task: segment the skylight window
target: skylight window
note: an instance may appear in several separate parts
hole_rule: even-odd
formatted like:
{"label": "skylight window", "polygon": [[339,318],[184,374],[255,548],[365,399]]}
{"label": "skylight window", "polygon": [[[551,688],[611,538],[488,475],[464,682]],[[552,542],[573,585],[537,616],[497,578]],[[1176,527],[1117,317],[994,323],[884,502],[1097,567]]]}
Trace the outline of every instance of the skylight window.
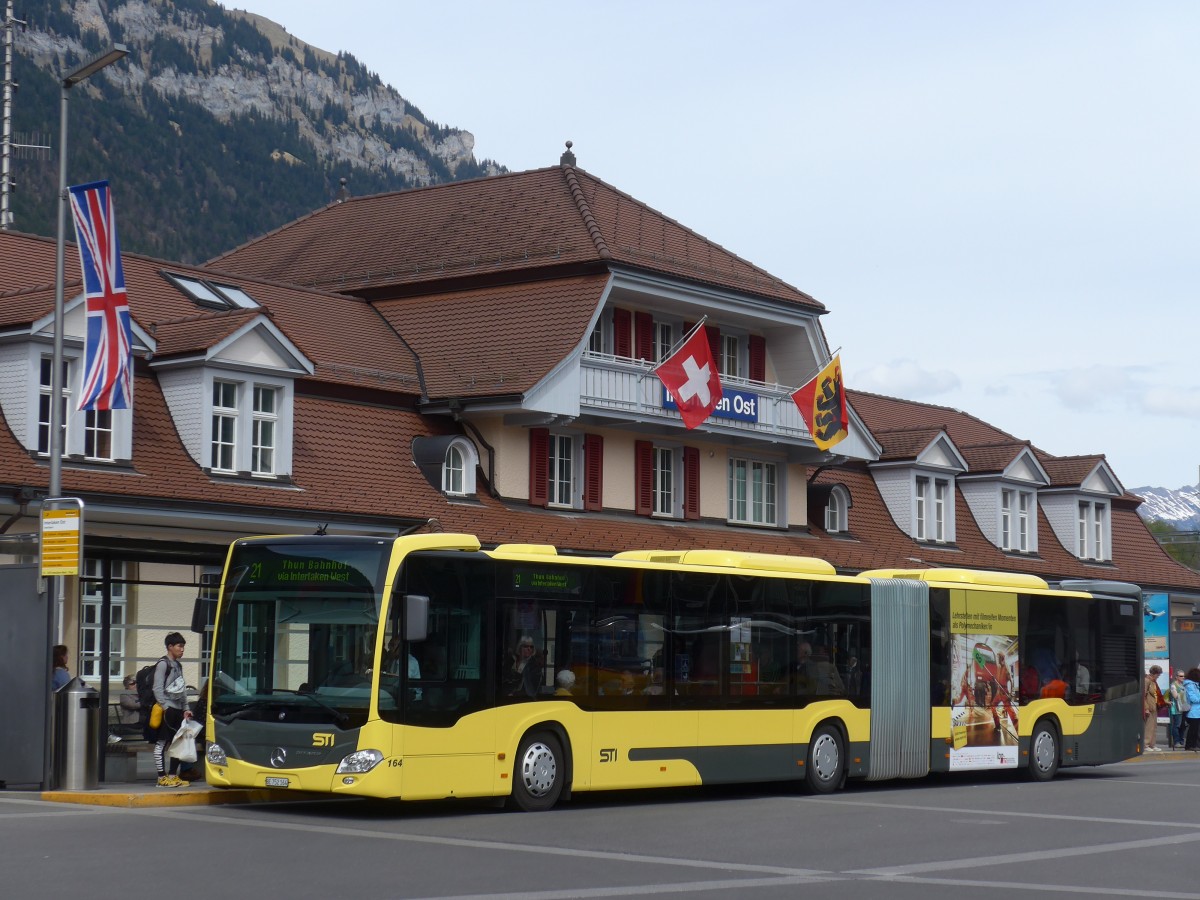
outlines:
{"label": "skylight window", "polygon": [[221,294],[233,305],[240,308],[249,309],[254,309],[259,308],[259,304],[246,292],[241,288],[231,285],[211,283],[211,287]]}
{"label": "skylight window", "polygon": [[205,281],[198,278],[172,273],[163,273],[167,278],[199,305],[217,309],[256,309],[260,306],[246,291],[234,285],[220,284]]}

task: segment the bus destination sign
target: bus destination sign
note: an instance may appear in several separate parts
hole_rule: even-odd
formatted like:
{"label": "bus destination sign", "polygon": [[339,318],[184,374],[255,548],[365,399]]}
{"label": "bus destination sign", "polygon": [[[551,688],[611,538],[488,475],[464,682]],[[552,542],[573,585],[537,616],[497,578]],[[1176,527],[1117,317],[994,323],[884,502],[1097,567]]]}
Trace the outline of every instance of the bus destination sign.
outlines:
{"label": "bus destination sign", "polygon": [[566,568],[558,569],[515,567],[512,572],[512,588],[514,592],[528,593],[578,594],[580,589],[579,572]]}

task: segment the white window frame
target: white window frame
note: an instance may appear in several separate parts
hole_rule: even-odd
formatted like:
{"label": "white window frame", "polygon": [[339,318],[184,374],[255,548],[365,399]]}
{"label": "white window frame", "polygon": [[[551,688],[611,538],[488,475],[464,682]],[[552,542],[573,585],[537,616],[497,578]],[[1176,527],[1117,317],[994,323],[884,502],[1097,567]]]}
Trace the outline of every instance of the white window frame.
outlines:
{"label": "white window frame", "polygon": [[674,447],[654,445],[652,449],[652,472],[653,482],[651,515],[658,517],[680,518],[681,514],[680,480],[682,469],[682,462],[680,450]]}
{"label": "white window frame", "polygon": [[[65,459],[85,459],[89,462],[108,463],[131,460],[132,456],[132,409],[122,409],[103,411],[79,410],[75,408],[83,366],[79,347],[65,347],[62,363],[64,372],[62,387],[62,450]],[[52,353],[44,352],[41,344],[31,344],[29,360],[30,372],[27,429],[28,449],[42,459],[49,457],[51,383],[43,383],[43,376],[51,375]],[[106,431],[109,455],[98,455],[89,451],[88,442]]]}
{"label": "white window frame", "polygon": [[654,363],[660,363],[669,357],[672,348],[674,344],[674,327],[672,322],[655,319],[653,323],[652,339],[654,350]]}
{"label": "white window frame", "polygon": [[447,448],[442,470],[442,491],[448,496],[473,496],[476,492],[476,471],[478,464],[478,454],[473,443],[465,438],[456,438]]}
{"label": "white window frame", "polygon": [[1035,509],[1034,495],[1032,491],[1023,490],[1018,492],[1017,531],[1018,545],[1017,549],[1022,553],[1031,552],[1033,549],[1031,525],[1034,521],[1031,511]]}
{"label": "white window frame", "polygon": [[[97,580],[80,580],[80,663],[79,675],[85,679],[98,680],[102,677],[100,651],[102,627],[103,587],[99,582],[102,572],[101,560],[85,557],[83,572],[84,578]],[[114,559],[110,564],[111,584],[110,602],[109,681],[121,681],[125,672],[128,619],[127,596],[127,584],[115,582],[127,580],[126,562]]]}
{"label": "white window frame", "polygon": [[913,535],[915,540],[936,543],[951,543],[954,539],[954,524],[953,507],[955,486],[952,478],[924,473],[914,475],[912,500],[913,504]]}
{"label": "white window frame", "polygon": [[720,336],[719,359],[716,361],[719,373],[722,377],[737,378],[742,377],[741,372],[742,355],[741,350],[743,343],[743,337],[736,333],[721,332]]}
{"label": "white window frame", "polygon": [[1105,501],[1079,500],[1078,505],[1078,557],[1082,560],[1104,561],[1110,558],[1111,537],[1110,528],[1109,504]]}
{"label": "white window frame", "polygon": [[[90,461],[111,462],[114,458],[113,453],[114,445],[113,410],[90,410],[85,412],[84,421],[84,447],[83,456]],[[97,449],[102,445],[106,445],[108,451],[102,453]]]}
{"label": "white window frame", "polygon": [[[280,392],[276,386],[256,383],[250,388],[253,396],[251,415],[251,474],[261,476],[274,476],[278,435],[278,413]],[[265,409],[262,400],[269,396],[271,409]]]}
{"label": "white window frame", "polygon": [[588,353],[599,355],[613,355],[613,342],[612,333],[611,314],[606,308],[598,317],[589,336],[588,344],[586,349]]}
{"label": "white window frame", "polygon": [[1034,502],[1034,491],[1015,487],[1001,487],[1000,496],[1000,504],[998,546],[1007,552],[1029,553],[1034,550],[1032,529]]}
{"label": "white window frame", "polygon": [[[770,527],[778,527],[781,521],[786,521],[782,500],[786,495],[783,480],[784,466],[773,460],[734,456],[728,457],[727,478],[727,521],[731,524]],[[739,486],[745,489],[739,497]]]}
{"label": "white window frame", "polygon": [[848,518],[849,498],[847,492],[838,484],[832,488],[824,512],[824,527],[826,532],[832,534],[848,531]]}
{"label": "white window frame", "polygon": [[[205,372],[203,383],[205,406],[201,444],[204,454],[204,467],[215,475],[248,475],[254,479],[275,480],[290,474],[292,462],[292,426],[294,387],[290,379],[248,374],[225,369],[213,369]],[[217,406],[215,391],[218,384],[234,385],[234,406]],[[274,392],[274,412],[255,408],[264,391]],[[216,432],[220,421],[232,421],[233,439],[227,440]],[[230,446],[229,467],[224,466],[225,459],[214,460],[213,451],[217,447]],[[271,430],[273,439],[270,445],[262,441],[265,430]],[[263,455],[269,449],[270,468],[263,465]]]}
{"label": "white window frame", "polygon": [[1001,491],[1000,527],[1000,549],[1012,550],[1013,510],[1016,490],[1004,487]]}
{"label": "white window frame", "polygon": [[547,500],[549,508],[574,509],[581,505],[579,468],[582,455],[580,438],[576,435],[551,431],[548,436],[547,453]]}
{"label": "white window frame", "polygon": [[[238,382],[224,379],[213,379],[210,395],[211,412],[210,417],[209,466],[211,471],[222,473],[236,473],[238,460],[238,421],[240,417],[239,406],[241,402],[242,384]],[[232,390],[232,404],[227,403],[226,389]],[[219,388],[222,395],[219,403],[217,393]],[[230,434],[226,434],[225,424],[229,425]]]}

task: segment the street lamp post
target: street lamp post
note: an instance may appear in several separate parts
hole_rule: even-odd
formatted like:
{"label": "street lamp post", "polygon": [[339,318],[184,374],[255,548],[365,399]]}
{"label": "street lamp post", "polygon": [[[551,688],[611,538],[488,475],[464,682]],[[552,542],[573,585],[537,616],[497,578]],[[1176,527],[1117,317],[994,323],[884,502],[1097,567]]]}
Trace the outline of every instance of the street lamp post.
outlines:
{"label": "street lamp post", "polygon": [[[67,146],[69,90],[128,54],[128,48],[123,44],[117,43],[66,74],[61,81],[59,153],[59,188],[55,266],[55,303],[54,308],[49,449],[49,479],[48,498],[58,499],[62,492],[62,468],[64,411],[62,401],[63,379],[64,256],[66,211],[68,201],[67,178]],[[52,777],[53,702],[51,666],[45,666],[47,709],[44,736],[45,755],[43,771],[43,788],[50,789]],[[63,576],[50,576],[47,587],[47,649],[55,643],[55,612]]]}

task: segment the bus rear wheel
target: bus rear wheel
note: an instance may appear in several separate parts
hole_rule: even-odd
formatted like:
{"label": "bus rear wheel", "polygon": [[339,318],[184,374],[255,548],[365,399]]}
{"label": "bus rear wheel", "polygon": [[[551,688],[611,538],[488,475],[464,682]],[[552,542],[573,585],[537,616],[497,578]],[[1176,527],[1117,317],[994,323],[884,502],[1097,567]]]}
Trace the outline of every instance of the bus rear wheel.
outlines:
{"label": "bus rear wheel", "polygon": [[831,725],[822,725],[813,734],[809,744],[808,757],[805,769],[805,785],[810,792],[818,794],[828,794],[840,787],[844,779],[845,765],[845,755],[843,741],[837,728]]}
{"label": "bus rear wheel", "polygon": [[1055,729],[1043,720],[1036,725],[1030,740],[1029,750],[1028,773],[1030,778],[1035,781],[1044,782],[1053,779],[1059,767],[1059,743]]}
{"label": "bus rear wheel", "polygon": [[535,732],[525,737],[521,742],[514,765],[512,802],[515,807],[523,811],[543,811],[551,809],[557,802],[562,794],[565,768],[565,761],[561,744],[556,736],[549,732]]}

